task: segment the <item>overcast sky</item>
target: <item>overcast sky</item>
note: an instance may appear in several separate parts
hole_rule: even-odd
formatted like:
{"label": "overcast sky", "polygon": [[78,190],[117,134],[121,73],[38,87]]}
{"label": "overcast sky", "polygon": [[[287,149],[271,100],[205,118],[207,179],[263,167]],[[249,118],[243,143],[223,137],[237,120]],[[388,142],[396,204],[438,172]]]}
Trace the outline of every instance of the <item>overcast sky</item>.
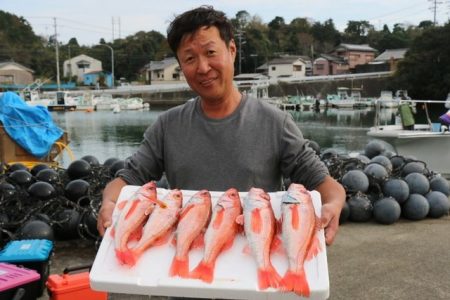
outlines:
{"label": "overcast sky", "polygon": [[[383,24],[388,24],[391,28],[394,23],[402,23],[417,25],[423,20],[433,20],[432,4],[435,0],[277,0],[225,0],[209,1],[183,0],[120,0],[0,0],[0,10],[24,17],[31,25],[36,34],[47,36],[54,34],[54,18],[56,17],[58,39],[65,44],[72,37],[76,37],[80,45],[95,45],[102,37],[108,42],[114,38],[125,37],[142,30],[147,31],[155,30],[165,35],[167,26],[174,16],[186,10],[205,4],[213,5],[217,9],[224,11],[230,18],[234,17],[238,11],[245,10],[252,16],[259,16],[264,23],[268,23],[277,16],[283,17],[286,23],[297,17],[305,17],[322,22],[332,18],[338,30],[343,31],[349,20],[367,20],[379,30]],[[442,24],[448,21],[450,4],[450,0],[439,0],[438,12],[436,18],[438,23]]]}

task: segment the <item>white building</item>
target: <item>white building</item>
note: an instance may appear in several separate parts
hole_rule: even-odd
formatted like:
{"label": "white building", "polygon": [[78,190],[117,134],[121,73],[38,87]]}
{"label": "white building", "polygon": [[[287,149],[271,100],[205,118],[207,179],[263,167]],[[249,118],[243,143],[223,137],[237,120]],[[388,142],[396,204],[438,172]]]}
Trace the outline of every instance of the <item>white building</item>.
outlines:
{"label": "white building", "polygon": [[160,61],[152,61],[143,68],[144,75],[145,81],[149,83],[155,81],[185,81],[184,75],[175,57],[170,57],[164,59]]}
{"label": "white building", "polygon": [[268,69],[268,75],[270,78],[287,77],[294,77],[298,78],[301,77],[305,77],[307,73],[307,69],[311,71],[311,61],[309,61],[304,58],[297,56],[283,56],[285,57],[276,58],[272,60],[267,63]]}
{"label": "white building", "polygon": [[77,76],[77,82],[83,82],[84,78],[84,74],[97,71],[102,71],[102,62],[98,60],[83,54],[82,54],[65,61],[64,60],[63,69],[63,76],[68,77]]}

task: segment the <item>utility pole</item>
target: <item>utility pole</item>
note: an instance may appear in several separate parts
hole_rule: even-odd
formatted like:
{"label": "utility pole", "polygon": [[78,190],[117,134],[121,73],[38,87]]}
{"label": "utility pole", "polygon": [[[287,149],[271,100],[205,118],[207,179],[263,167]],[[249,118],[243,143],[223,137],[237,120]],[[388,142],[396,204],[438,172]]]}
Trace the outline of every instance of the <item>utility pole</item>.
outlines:
{"label": "utility pole", "polygon": [[57,26],[56,17],[54,17],[54,28],[55,32],[54,39],[55,43],[56,61],[57,79],[57,88],[59,92],[60,90],[60,78],[59,59],[59,50],[57,34]]}
{"label": "utility pole", "polygon": [[237,30],[237,34],[236,35],[238,38],[238,56],[239,54],[238,61],[238,73],[241,74],[242,58],[242,44],[244,44],[246,43],[245,38],[243,35],[244,33],[245,32],[241,30]]}
{"label": "utility pole", "polygon": [[431,9],[433,13],[433,25],[436,26],[437,22],[436,18],[438,5],[442,4],[442,1],[434,0],[429,0],[427,1],[431,2],[431,6],[430,10]]}
{"label": "utility pole", "polygon": [[114,17],[112,17],[112,44],[114,41]]}

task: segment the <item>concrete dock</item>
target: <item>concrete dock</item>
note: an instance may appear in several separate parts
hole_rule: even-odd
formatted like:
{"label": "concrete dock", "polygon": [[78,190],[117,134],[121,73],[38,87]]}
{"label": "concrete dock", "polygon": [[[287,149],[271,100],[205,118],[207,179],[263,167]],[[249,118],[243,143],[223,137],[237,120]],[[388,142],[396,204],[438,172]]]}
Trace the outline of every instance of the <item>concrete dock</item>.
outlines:
{"label": "concrete dock", "polygon": [[[346,223],[341,225],[337,238],[332,246],[327,248],[330,283],[330,299],[336,300],[345,299],[395,299],[399,300],[420,299],[450,299],[450,216],[437,219],[427,219],[415,222],[402,219],[393,225],[381,225],[373,222],[365,223]],[[55,252],[51,260],[51,274],[61,274],[65,267],[93,262],[95,257],[96,249],[93,243],[88,241],[68,241],[55,243]],[[108,299],[148,299],[148,297],[116,294],[111,294]],[[44,295],[40,300],[48,299],[48,295]],[[153,297],[152,299],[166,299],[163,297]]]}

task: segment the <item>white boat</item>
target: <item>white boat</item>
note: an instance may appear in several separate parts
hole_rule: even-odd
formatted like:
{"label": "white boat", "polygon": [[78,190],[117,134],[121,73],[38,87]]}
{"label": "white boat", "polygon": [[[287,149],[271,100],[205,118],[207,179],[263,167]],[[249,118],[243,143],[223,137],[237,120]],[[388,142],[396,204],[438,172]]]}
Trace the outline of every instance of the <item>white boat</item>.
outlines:
{"label": "white boat", "polygon": [[398,98],[396,98],[394,99],[392,91],[381,91],[380,96],[377,100],[376,98],[376,103],[380,105],[381,108],[394,108],[399,106],[400,99]]}
{"label": "white boat", "polygon": [[120,109],[123,110],[140,110],[144,108],[143,99],[138,97],[133,97],[131,98],[119,98],[118,101],[119,106],[120,104]]}
{"label": "white boat", "polygon": [[[428,124],[415,124],[410,130],[404,129],[401,124],[389,125],[380,125],[378,123],[368,131],[367,135],[371,137],[385,141],[392,145],[398,155],[407,156],[412,156],[421,161],[425,162],[429,170],[440,173],[445,177],[450,178],[450,133],[447,126],[431,122]],[[443,103],[443,101],[427,100],[407,100],[414,104],[418,102],[423,103]],[[377,106],[377,115],[379,111],[379,106]]]}
{"label": "white boat", "polygon": [[[337,87],[337,94],[328,94],[327,97],[326,102],[333,107],[338,108],[358,108],[371,106],[373,105],[371,100],[362,98],[361,95],[360,89],[350,89],[346,87]],[[350,90],[350,95],[348,94]]]}
{"label": "white boat", "polygon": [[118,104],[118,100],[114,98],[113,98],[111,94],[103,93],[102,95],[96,96],[93,97],[92,102],[95,106],[96,111],[97,110],[111,110]]}

